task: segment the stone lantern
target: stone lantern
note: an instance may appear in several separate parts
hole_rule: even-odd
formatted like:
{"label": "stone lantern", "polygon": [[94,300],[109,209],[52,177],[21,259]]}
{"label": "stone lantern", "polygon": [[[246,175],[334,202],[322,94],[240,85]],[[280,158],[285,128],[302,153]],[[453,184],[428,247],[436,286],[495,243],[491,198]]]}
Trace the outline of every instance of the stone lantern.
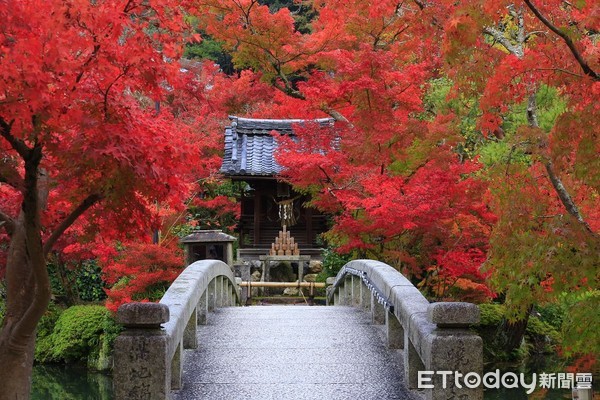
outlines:
{"label": "stone lantern", "polygon": [[186,266],[198,260],[213,259],[220,260],[233,267],[233,242],[237,239],[230,235],[226,234],[220,230],[198,230],[180,240],[184,247]]}

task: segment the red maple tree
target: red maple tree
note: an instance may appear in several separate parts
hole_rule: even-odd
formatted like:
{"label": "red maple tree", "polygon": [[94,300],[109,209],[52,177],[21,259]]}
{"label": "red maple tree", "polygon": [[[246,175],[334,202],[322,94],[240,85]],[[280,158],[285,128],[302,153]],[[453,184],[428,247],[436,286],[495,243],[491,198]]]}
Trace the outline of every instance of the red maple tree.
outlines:
{"label": "red maple tree", "polygon": [[112,2],[32,1],[8,1],[1,2],[0,53],[0,184],[0,217],[4,238],[8,243],[6,263],[2,263],[7,290],[6,313],[0,333],[0,379],[3,383],[1,398],[28,398],[36,326],[51,297],[45,259],[67,231],[85,214],[87,223],[73,231],[71,236],[93,230],[99,225],[122,235],[138,233],[138,227],[155,228],[157,220],[152,217],[157,204],[180,208],[190,188],[184,178],[193,153],[191,130],[172,110],[167,101],[181,75],[178,60],[185,39],[184,2],[166,0],[152,3],[133,1]]}

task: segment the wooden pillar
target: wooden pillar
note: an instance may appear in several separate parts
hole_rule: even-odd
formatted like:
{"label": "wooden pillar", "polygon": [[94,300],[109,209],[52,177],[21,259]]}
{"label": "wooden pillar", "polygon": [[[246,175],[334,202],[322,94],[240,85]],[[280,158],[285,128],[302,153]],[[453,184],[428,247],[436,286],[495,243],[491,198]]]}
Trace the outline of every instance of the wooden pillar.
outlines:
{"label": "wooden pillar", "polygon": [[255,189],[254,198],[254,219],[253,223],[254,227],[254,231],[253,246],[257,248],[260,241],[260,227],[261,205],[261,191]]}
{"label": "wooden pillar", "polygon": [[306,237],[307,247],[312,248],[313,246],[313,232],[312,219],[313,211],[311,207],[307,207],[305,208],[306,230]]}

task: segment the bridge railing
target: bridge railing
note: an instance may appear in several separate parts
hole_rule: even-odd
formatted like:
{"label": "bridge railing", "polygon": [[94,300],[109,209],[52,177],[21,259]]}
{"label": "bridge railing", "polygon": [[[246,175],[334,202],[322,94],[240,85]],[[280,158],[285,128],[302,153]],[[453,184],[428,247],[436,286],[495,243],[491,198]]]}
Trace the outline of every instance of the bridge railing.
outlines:
{"label": "bridge railing", "polygon": [[117,321],[126,328],[114,343],[114,381],[115,396],[117,400],[139,400],[169,399],[171,390],[181,389],[183,350],[197,348],[196,326],[206,324],[207,313],[219,307],[233,306],[239,304],[240,292],[231,268],[223,262],[214,260],[202,260],[189,265],[171,285],[159,303],[130,303],[122,305],[117,312]]}
{"label": "bridge railing", "polygon": [[405,381],[410,389],[425,389],[426,398],[433,400],[461,399],[478,400],[483,399],[483,391],[481,381],[475,386],[477,376],[481,377],[483,373],[483,351],[481,338],[469,330],[469,326],[479,322],[479,308],[473,304],[458,302],[430,303],[409,280],[392,267],[379,261],[367,260],[354,260],[345,265],[338,274],[332,286],[328,288],[328,304],[360,307],[372,314],[373,324],[385,324],[388,348],[403,349]]}

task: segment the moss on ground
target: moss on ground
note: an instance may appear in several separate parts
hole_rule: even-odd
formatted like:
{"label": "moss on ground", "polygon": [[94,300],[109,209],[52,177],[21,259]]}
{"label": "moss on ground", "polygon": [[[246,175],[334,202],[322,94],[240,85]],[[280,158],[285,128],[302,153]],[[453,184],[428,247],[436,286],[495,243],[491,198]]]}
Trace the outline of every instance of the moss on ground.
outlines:
{"label": "moss on ground", "polygon": [[112,345],[121,330],[120,326],[114,321],[111,314],[104,306],[96,305],[78,305],[63,310],[52,304],[48,311],[41,321],[38,330],[35,358],[39,362],[45,362],[86,363],[89,369],[100,370],[110,370]]}

